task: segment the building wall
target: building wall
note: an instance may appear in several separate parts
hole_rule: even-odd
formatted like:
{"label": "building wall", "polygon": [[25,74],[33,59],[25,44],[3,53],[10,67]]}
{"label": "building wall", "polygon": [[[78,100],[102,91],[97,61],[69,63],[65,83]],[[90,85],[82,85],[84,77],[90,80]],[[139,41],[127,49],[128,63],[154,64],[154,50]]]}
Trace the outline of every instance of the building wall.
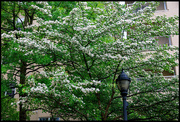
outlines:
{"label": "building wall", "polygon": [[[163,2],[165,1],[160,1],[158,2],[162,2],[161,3],[161,7],[158,7],[159,11],[158,9],[154,14],[155,15],[151,18],[154,18],[158,16],[161,16],[166,15],[168,17],[173,17],[174,15],[179,16],[179,1],[166,1],[165,3],[166,6],[165,7],[163,6],[162,5],[164,5],[164,3]],[[175,36],[170,35],[171,44],[174,46],[178,46],[179,48],[179,35],[173,35]],[[175,70],[175,74],[174,75],[179,75],[179,66],[177,66],[173,69]],[[125,1],[125,5],[126,3],[128,8],[129,5],[129,7],[133,5],[131,4],[135,1]],[[167,73],[162,73],[165,75],[171,75],[173,74],[170,74],[166,72]],[[174,53],[174,51],[169,51],[169,53]],[[166,9],[164,10],[160,10],[160,9],[164,8]],[[175,61],[178,62],[178,61],[179,60]],[[149,58],[148,56],[147,58]]]}
{"label": "building wall", "polygon": [[[166,2],[167,8],[167,10],[159,10],[155,12],[154,17],[159,16],[167,15],[165,16],[170,17],[171,17],[175,15],[178,16],[179,16],[179,1],[168,1]],[[173,36],[169,36],[171,37],[172,45],[180,47],[179,46],[179,35],[175,35]],[[175,75],[179,75],[179,66],[176,66],[175,69]],[[172,54],[174,51],[171,51]]]}
{"label": "building wall", "polygon": [[47,118],[51,117],[51,114],[49,113],[43,113],[42,110],[35,110],[37,111],[33,111],[31,116],[30,119],[31,120],[37,120],[35,121],[39,120],[40,117],[47,117]]}
{"label": "building wall", "polygon": [[171,17],[175,15],[177,15],[178,17],[179,13],[179,2],[178,1],[174,2],[176,1],[168,1],[166,2],[167,8],[167,10],[159,10],[155,12],[154,16],[158,16],[167,15],[167,17]]}

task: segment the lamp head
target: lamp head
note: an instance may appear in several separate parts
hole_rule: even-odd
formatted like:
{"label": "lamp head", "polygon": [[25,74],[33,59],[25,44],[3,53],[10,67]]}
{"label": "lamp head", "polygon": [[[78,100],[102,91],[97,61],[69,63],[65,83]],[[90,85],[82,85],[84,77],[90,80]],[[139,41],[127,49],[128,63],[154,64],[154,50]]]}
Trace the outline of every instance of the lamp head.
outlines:
{"label": "lamp head", "polygon": [[121,73],[116,80],[116,82],[117,86],[121,93],[122,94],[126,94],[127,96],[127,91],[128,91],[131,80],[123,71],[123,69]]}

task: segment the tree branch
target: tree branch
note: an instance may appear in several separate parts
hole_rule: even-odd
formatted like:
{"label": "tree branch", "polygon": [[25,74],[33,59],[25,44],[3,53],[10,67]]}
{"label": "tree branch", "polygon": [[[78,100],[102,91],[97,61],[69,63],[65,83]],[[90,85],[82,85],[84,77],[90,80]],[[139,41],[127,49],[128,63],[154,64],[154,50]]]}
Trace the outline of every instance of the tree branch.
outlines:
{"label": "tree branch", "polygon": [[107,118],[108,111],[110,106],[113,99],[113,97],[115,93],[116,92],[112,91],[112,94],[108,104],[105,111],[104,120],[108,119]]}
{"label": "tree branch", "polygon": [[[16,14],[15,13],[13,10],[13,18],[14,18],[12,23],[14,24],[12,25],[15,25],[15,17],[18,17],[20,20],[24,30],[25,30],[24,25],[20,17]],[[8,13],[10,13],[11,15],[11,13],[2,8],[0,9],[2,9]],[[14,26],[14,30],[16,30],[15,26]],[[7,20],[8,20],[8,19],[7,18]]]}
{"label": "tree branch", "polygon": [[102,121],[104,116],[104,115],[102,111],[104,110],[101,108],[101,107],[100,94],[98,93],[96,93],[96,98],[97,96],[99,108],[101,111]]}
{"label": "tree branch", "polygon": [[39,67],[35,69],[34,70],[30,68],[26,68],[32,71],[27,72],[26,75],[30,73],[31,72],[32,72],[36,71],[40,73],[38,70],[38,69],[43,68],[47,66],[51,66],[49,65],[53,66],[57,66],[55,65],[62,66],[64,65],[62,64],[63,65],[59,64],[51,64],[54,63],[55,61],[52,62],[44,65],[36,65],[33,67]]}
{"label": "tree branch", "polygon": [[87,70],[87,71],[91,80],[92,76],[91,78],[91,72],[90,74],[89,69],[86,58],[84,52],[83,55],[84,60]]}

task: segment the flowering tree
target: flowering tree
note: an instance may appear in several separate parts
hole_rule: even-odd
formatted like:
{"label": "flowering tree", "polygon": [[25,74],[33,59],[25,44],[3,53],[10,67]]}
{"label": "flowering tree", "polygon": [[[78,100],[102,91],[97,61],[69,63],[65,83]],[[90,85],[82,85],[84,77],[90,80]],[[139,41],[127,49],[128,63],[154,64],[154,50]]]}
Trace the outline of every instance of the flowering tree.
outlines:
{"label": "flowering tree", "polygon": [[[2,52],[1,56],[2,60],[2,69],[5,70],[3,73],[8,74],[6,78],[6,81],[12,82],[16,82],[18,88],[20,99],[26,96],[27,95],[23,93],[22,88],[24,85],[26,80],[25,80],[27,76],[28,75],[33,72],[38,72],[38,70],[42,68],[51,64],[51,62],[56,62],[53,60],[48,56],[43,56],[41,54],[37,52],[37,48],[33,49],[31,48],[32,46],[28,47],[22,44],[13,41],[21,39],[27,34],[31,34],[33,30],[25,28],[28,26],[32,25],[36,16],[38,16],[42,18],[48,18],[49,16],[53,19],[57,18],[54,16],[49,15],[51,6],[49,6],[47,2],[15,2],[17,1],[10,2],[4,1],[1,5],[1,29],[2,39],[1,37],[2,47],[1,45]],[[26,120],[26,116],[27,110],[24,109],[22,103],[20,103],[19,106],[19,120]],[[53,11],[57,6],[53,6],[55,7],[52,9],[52,13],[58,11]],[[40,58],[40,54],[42,57],[43,58]],[[56,15],[57,17],[57,14],[53,14]],[[32,44],[34,44],[33,41]],[[11,35],[13,34],[14,36]],[[57,64],[52,64],[55,65]]]}
{"label": "flowering tree", "polygon": [[[24,86],[21,90],[28,95],[22,97],[19,103],[23,103],[25,109],[42,109],[49,112],[54,116],[59,116],[65,120],[72,118],[84,120],[122,120],[122,102],[115,84],[115,80],[123,68],[132,80],[130,87],[130,92],[128,96],[129,107],[128,114],[129,119],[160,120],[167,120],[177,119],[179,114],[177,108],[178,104],[177,100],[179,96],[178,91],[178,78],[170,79],[164,79],[162,72],[164,71],[173,72],[172,68],[179,64],[175,62],[178,58],[178,47],[165,45],[159,46],[157,36],[178,35],[178,16],[171,17],[159,16],[154,18],[153,15],[159,3],[154,2],[135,2],[132,7],[127,7],[119,2],[77,2],[76,6],[70,12],[66,17],[59,16],[56,20],[52,19],[52,15],[49,10],[53,7],[46,6],[47,9],[41,8],[35,4],[30,6],[35,10],[41,11],[49,16],[48,20],[41,17],[36,17],[38,24],[25,26],[25,30],[18,31],[16,30],[1,34],[3,40],[11,40],[12,45],[8,50],[15,53],[19,52],[26,64],[21,65],[23,68],[25,65],[27,70],[30,65],[34,68],[43,66],[45,71],[34,74],[28,77],[23,76],[24,80]],[[144,9],[137,11],[140,6],[146,6]],[[141,78],[141,81],[137,81],[137,78]],[[14,57],[11,52],[9,56]],[[17,34],[21,37],[16,38]],[[173,54],[168,51],[174,51]],[[20,60],[17,57],[17,62]],[[126,37],[123,35],[127,33]],[[35,63],[37,65],[31,65]],[[38,71],[34,69],[33,71]]]}

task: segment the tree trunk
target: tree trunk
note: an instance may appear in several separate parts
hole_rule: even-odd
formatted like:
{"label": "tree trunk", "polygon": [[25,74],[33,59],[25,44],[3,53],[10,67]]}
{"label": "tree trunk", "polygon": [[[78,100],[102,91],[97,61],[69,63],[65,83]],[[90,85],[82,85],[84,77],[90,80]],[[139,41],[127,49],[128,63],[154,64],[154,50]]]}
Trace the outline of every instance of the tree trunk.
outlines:
{"label": "tree trunk", "polygon": [[23,104],[20,104],[19,107],[19,121],[26,121],[26,111],[23,107]]}
{"label": "tree trunk", "polygon": [[[26,62],[21,60],[20,75],[20,83],[21,85],[25,84],[26,69]],[[26,121],[26,111],[23,107],[23,103],[20,103],[19,108],[19,120],[22,121]],[[22,87],[19,95],[20,99],[21,97],[25,97],[26,96],[23,92],[22,94]]]}
{"label": "tree trunk", "polygon": [[29,22],[29,18],[27,9],[24,10],[25,14],[24,24],[25,28],[27,26]]}

